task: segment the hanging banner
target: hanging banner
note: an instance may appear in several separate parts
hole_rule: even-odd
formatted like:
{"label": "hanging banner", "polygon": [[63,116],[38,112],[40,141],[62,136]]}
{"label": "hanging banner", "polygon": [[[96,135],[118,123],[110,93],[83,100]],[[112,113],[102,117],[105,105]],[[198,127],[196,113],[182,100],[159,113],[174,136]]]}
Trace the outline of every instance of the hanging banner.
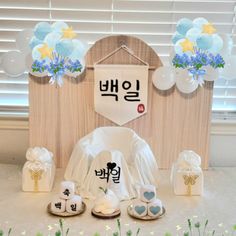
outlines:
{"label": "hanging banner", "polygon": [[148,83],[148,65],[125,65],[103,64],[96,64],[94,67],[94,77],[95,81],[94,92],[94,103],[96,112],[110,120],[119,125],[123,125],[128,122],[143,115],[147,112]]}

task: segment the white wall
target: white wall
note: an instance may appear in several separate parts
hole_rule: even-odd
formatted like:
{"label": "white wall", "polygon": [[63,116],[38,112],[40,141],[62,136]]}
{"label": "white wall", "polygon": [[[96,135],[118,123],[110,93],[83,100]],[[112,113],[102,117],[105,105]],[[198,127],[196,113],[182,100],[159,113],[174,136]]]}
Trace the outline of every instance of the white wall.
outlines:
{"label": "white wall", "polygon": [[[211,134],[210,161],[210,166],[236,166],[236,124],[223,126],[218,124],[213,126]],[[5,129],[3,126],[0,126],[0,163],[12,163],[23,164],[25,161],[25,153],[28,146],[28,129],[27,125],[14,128],[11,123],[10,125],[5,125]]]}
{"label": "white wall", "polygon": [[236,166],[236,135],[213,135],[212,133],[211,137],[210,152],[210,166]]}

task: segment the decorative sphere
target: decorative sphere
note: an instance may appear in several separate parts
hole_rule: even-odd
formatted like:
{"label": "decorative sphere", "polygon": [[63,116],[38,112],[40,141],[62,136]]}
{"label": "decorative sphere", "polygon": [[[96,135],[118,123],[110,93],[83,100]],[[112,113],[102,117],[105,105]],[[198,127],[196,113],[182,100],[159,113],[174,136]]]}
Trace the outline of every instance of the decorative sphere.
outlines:
{"label": "decorative sphere", "polygon": [[187,18],[184,18],[180,19],[177,23],[177,27],[176,25],[177,32],[183,35],[185,35],[188,30],[193,27],[193,24],[191,20]]}
{"label": "decorative sphere", "polygon": [[176,31],[172,38],[172,43],[174,44],[179,40],[184,38],[185,37],[177,32]]}
{"label": "decorative sphere", "polygon": [[36,46],[43,43],[43,41],[34,36],[33,36],[30,41],[29,44],[30,48],[32,49]]}
{"label": "decorative sphere", "polygon": [[201,17],[194,19],[193,22],[194,27],[196,27],[200,29],[202,29],[202,26],[209,23],[205,18]]}
{"label": "decorative sphere", "polygon": [[50,33],[52,29],[51,30],[51,25],[49,23],[45,22],[41,22],[37,24],[34,29],[34,34],[38,39],[43,40],[44,40],[45,36],[49,33]]}
{"label": "decorative sphere", "polygon": [[196,40],[201,34],[201,30],[198,28],[191,28],[191,29],[187,31],[186,36],[186,38],[193,42],[196,42]]}
{"label": "decorative sphere", "polygon": [[198,37],[196,41],[197,45],[197,47],[201,48],[199,49],[207,50],[211,48],[213,44],[213,39],[211,35],[203,34],[202,35]]}
{"label": "decorative sphere", "polygon": [[72,41],[72,40],[67,39],[63,39],[59,41],[56,45],[56,47],[55,47],[58,54],[65,57],[69,56],[72,52],[74,48]]}
{"label": "decorative sphere", "polygon": [[223,39],[217,34],[213,34],[212,37],[213,42],[212,47],[208,50],[212,53],[215,54],[220,52],[223,47]]}

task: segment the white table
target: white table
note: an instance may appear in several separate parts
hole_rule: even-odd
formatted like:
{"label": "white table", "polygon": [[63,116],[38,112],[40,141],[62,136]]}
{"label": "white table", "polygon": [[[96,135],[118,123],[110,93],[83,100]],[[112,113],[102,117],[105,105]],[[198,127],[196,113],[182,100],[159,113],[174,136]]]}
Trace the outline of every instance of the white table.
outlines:
{"label": "white table", "polygon": [[[121,203],[121,212],[122,210],[121,221],[123,230],[142,228],[140,235],[148,236],[149,235],[163,235],[167,232],[172,232],[174,235],[181,234],[186,227],[186,222],[188,218],[192,218],[196,221],[200,220],[202,222],[209,218],[209,230],[214,225],[218,233],[223,231],[236,223],[236,168],[217,168],[205,172],[205,192],[203,197],[192,197],[174,196],[169,180],[169,171],[160,170],[161,182],[159,188],[158,195],[162,200],[166,208],[166,215],[161,220],[145,222],[132,219],[127,215],[126,208],[130,202],[125,202]],[[63,170],[57,170],[55,185],[51,193],[25,193],[21,191],[21,166],[0,164],[0,185],[1,189],[0,196],[0,228],[5,230],[12,226],[13,229],[12,236],[27,235],[32,236],[41,231],[45,235],[53,235],[58,228],[58,218],[50,215],[46,212],[46,208],[52,197],[58,190],[59,183],[63,177]],[[93,203],[85,200],[87,206],[87,210],[83,215],[65,219],[65,226],[71,228],[69,236],[77,236],[82,235],[89,236],[93,236],[95,232],[101,233],[101,236],[112,235],[116,228],[116,220],[103,220],[95,218],[91,215],[91,209]]]}

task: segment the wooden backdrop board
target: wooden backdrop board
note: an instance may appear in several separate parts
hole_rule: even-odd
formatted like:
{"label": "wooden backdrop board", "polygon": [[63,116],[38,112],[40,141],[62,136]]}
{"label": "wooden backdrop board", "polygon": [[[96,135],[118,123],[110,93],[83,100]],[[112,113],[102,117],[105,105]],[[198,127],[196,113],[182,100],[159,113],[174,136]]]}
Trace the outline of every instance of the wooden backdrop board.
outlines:
{"label": "wooden backdrop board", "polygon": [[[149,143],[156,157],[160,168],[170,168],[173,162],[178,156],[179,152],[185,149],[191,149],[198,153],[202,158],[202,167],[208,168],[209,150],[209,138],[213,82],[206,82],[203,88],[201,88],[189,95],[182,95],[175,87],[168,92],[158,91],[152,84],[152,74],[155,68],[162,66],[162,62],[152,48],[141,40],[130,36],[110,36],[96,42],[88,52],[86,58],[86,63],[87,67],[84,78],[76,81],[64,78],[64,85],[60,88],[47,84],[48,78],[41,79],[31,76],[29,83],[30,123],[30,146],[44,146],[53,152],[57,162],[57,167],[65,167],[69,159],[74,146],[79,139],[95,129],[96,127],[107,126],[112,126],[116,124],[95,113],[94,108],[94,77],[93,64],[123,44],[132,49],[135,54],[150,65],[149,78],[148,113],[126,124],[125,126],[133,129],[143,138]],[[126,53],[122,54],[122,50],[113,57],[109,58],[102,63],[111,64],[138,64],[137,60],[134,62],[132,57]]]}

